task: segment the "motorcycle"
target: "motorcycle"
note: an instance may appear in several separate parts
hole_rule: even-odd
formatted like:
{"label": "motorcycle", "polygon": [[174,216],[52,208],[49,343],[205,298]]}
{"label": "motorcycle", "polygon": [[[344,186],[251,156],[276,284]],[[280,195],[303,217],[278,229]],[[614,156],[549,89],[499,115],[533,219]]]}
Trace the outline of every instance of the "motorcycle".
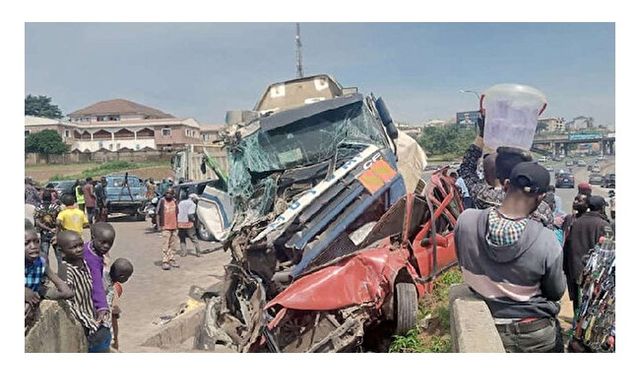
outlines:
{"label": "motorcycle", "polygon": [[156,221],[157,206],[159,199],[157,196],[148,201],[143,211],[145,212],[147,216],[151,219],[152,226],[157,230],[158,230],[157,219]]}

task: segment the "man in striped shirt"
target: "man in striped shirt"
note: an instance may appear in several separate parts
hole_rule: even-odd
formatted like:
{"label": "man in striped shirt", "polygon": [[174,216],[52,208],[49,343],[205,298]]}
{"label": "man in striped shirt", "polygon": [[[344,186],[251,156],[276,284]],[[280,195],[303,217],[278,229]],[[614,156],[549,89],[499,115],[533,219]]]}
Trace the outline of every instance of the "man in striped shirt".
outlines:
{"label": "man in striped shirt", "polygon": [[89,352],[109,352],[109,348],[111,340],[111,334],[109,328],[99,324],[95,316],[95,310],[92,298],[92,279],[87,265],[83,257],[83,240],[77,232],[71,231],[62,231],[57,234],[57,242],[63,255],[62,266],[59,272],[62,279],[74,290],[74,297],[66,301],[74,317],[81,323],[85,330],[89,345]]}

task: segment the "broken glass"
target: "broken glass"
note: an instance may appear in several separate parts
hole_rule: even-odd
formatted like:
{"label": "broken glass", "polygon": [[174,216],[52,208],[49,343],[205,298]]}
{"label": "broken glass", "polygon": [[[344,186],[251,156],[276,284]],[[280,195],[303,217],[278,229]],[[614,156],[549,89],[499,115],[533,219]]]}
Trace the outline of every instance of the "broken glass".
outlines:
{"label": "broken glass", "polygon": [[306,118],[266,131],[262,129],[243,138],[230,152],[230,191],[233,196],[249,199],[253,195],[260,179],[272,172],[282,171],[316,164],[329,160],[336,155],[339,160],[358,150],[357,145],[375,145],[381,148],[385,147],[385,140],[383,130],[366,106],[360,101],[336,109],[328,110]]}

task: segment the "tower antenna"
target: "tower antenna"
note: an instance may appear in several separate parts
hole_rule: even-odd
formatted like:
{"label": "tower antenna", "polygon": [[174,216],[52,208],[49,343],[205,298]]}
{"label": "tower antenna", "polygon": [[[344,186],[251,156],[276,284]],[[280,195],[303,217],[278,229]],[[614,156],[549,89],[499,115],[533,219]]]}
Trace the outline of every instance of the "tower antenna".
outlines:
{"label": "tower antenna", "polygon": [[304,76],[302,64],[302,45],[300,37],[300,24],[296,22],[296,49],[297,71],[297,78],[301,78]]}

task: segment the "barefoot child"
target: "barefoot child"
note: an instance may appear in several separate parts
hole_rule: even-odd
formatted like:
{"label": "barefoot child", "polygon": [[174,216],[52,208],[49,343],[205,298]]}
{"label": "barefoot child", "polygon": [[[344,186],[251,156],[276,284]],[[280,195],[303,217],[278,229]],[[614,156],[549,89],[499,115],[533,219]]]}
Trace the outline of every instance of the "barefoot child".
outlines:
{"label": "barefoot child", "polygon": [[121,310],[118,304],[119,298],[123,292],[122,284],[128,281],[133,272],[133,266],[130,261],[124,258],[118,258],[113,263],[108,274],[106,276],[104,281],[107,294],[107,301],[111,310],[111,317],[113,341],[112,345],[114,349],[119,349],[118,334],[118,320],[121,314]]}

